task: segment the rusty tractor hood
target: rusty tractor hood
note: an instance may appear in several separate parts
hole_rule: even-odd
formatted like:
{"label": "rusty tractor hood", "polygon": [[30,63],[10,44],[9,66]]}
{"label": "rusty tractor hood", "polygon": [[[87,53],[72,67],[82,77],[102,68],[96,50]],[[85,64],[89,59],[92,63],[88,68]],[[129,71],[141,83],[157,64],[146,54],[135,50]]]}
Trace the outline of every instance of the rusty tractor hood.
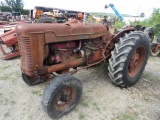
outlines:
{"label": "rusty tractor hood", "polygon": [[30,24],[24,23],[26,24],[21,24],[17,25],[16,30],[17,34],[20,35],[40,34],[44,34],[45,41],[46,43],[59,42],[74,40],[86,39],[99,37],[104,36],[106,36],[106,33],[109,32],[104,25],[100,24],[92,24],[74,23],[67,22],[65,23],[52,23],[54,24],[48,23],[36,23]]}

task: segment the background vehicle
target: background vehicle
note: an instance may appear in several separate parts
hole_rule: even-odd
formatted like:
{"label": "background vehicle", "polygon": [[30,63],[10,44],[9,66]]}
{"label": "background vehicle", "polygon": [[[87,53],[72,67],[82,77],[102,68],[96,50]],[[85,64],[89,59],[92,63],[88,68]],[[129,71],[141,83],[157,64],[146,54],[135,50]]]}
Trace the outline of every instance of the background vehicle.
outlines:
{"label": "background vehicle", "polygon": [[[13,29],[9,31],[4,33],[5,34],[0,35],[0,51],[2,54],[3,55],[2,58],[6,60],[9,59],[16,57],[20,55],[18,47],[18,43],[17,38],[15,31],[15,29]],[[1,45],[3,44],[7,47],[8,47],[10,51],[6,50],[8,51],[6,52],[3,46]]]}
{"label": "background vehicle", "polygon": [[159,35],[156,42],[152,42],[151,45],[151,51],[150,49],[151,56],[158,56],[160,53],[160,35]]}
{"label": "background vehicle", "polygon": [[[67,18],[83,19],[84,12],[71,10],[60,9],[58,8],[54,8],[39,6],[34,6],[36,7],[32,10],[30,10],[30,15],[28,16],[32,19],[37,20],[38,23],[51,23],[55,22],[62,23],[67,21],[69,19]],[[78,15],[81,14],[83,15]],[[55,19],[52,19],[53,18]]]}
{"label": "background vehicle", "polygon": [[35,6],[35,8],[31,10],[30,11],[29,17],[33,20],[34,20],[39,23],[51,23],[55,22],[55,19],[51,19],[56,17],[59,18],[60,18],[60,17],[64,19],[66,18],[63,16],[62,15],[61,11],[62,13],[63,11],[57,8],[58,9],[47,7],[39,6]]}
{"label": "background vehicle", "polygon": [[8,21],[9,23],[10,19],[12,19],[12,13],[10,12],[1,12],[0,15],[0,20],[3,21]]}

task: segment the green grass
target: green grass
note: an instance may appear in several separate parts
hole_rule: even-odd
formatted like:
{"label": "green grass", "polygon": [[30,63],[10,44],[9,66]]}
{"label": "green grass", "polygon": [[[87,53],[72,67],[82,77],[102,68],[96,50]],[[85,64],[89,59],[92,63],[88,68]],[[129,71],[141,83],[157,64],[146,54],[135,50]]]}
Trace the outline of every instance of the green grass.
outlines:
{"label": "green grass", "polygon": [[4,105],[8,105],[9,99],[7,98],[5,98],[4,103]]}
{"label": "green grass", "polygon": [[150,81],[158,82],[159,80],[159,76],[154,75],[149,72],[145,71],[144,71],[142,75],[142,77],[149,80]]}
{"label": "green grass", "polygon": [[82,106],[87,107],[89,106],[87,102],[82,102]]}
{"label": "green grass", "polygon": [[95,109],[100,112],[101,112],[100,108],[99,108],[97,103],[95,102],[91,104],[95,107]]}
{"label": "green grass", "polygon": [[12,105],[16,104],[16,102],[12,100],[11,102],[11,106]]}
{"label": "green grass", "polygon": [[31,114],[28,118],[28,120],[33,120],[33,116]]}
{"label": "green grass", "polygon": [[97,103],[95,102],[91,104],[94,106],[97,106]]}
{"label": "green grass", "polygon": [[91,89],[86,92],[93,92],[93,89]]}
{"label": "green grass", "polygon": [[3,102],[3,100],[0,100],[1,105]]}
{"label": "green grass", "polygon": [[9,117],[10,116],[10,112],[8,110],[4,115],[4,117]]}
{"label": "green grass", "polygon": [[48,83],[47,81],[41,84],[39,84],[39,87],[43,90],[47,87]]}
{"label": "green grass", "polygon": [[85,118],[85,114],[81,112],[79,114],[79,118],[80,120],[84,120]]}
{"label": "green grass", "polygon": [[17,76],[21,76],[20,72],[18,71],[14,71],[14,74],[17,78]]}
{"label": "green grass", "polygon": [[4,70],[10,68],[12,66],[10,65],[5,65],[1,67],[0,68],[0,69]]}
{"label": "green grass", "polygon": [[11,80],[13,84],[16,84],[17,78],[12,78]]}
{"label": "green grass", "polygon": [[135,118],[134,118],[130,115],[126,113],[122,113],[118,118],[120,120],[135,120]]}
{"label": "green grass", "polygon": [[1,80],[6,80],[11,78],[9,77],[13,74],[12,73],[8,73],[6,74],[2,74],[4,75],[0,77]]}
{"label": "green grass", "polygon": [[158,58],[150,56],[149,59],[149,60],[154,61]]}
{"label": "green grass", "polygon": [[77,107],[73,110],[76,112],[80,111],[79,110]]}
{"label": "green grass", "polygon": [[41,91],[36,90],[32,90],[32,94],[39,96],[43,96],[42,95]]}
{"label": "green grass", "polygon": [[100,108],[98,107],[96,107],[97,111],[101,112]]}

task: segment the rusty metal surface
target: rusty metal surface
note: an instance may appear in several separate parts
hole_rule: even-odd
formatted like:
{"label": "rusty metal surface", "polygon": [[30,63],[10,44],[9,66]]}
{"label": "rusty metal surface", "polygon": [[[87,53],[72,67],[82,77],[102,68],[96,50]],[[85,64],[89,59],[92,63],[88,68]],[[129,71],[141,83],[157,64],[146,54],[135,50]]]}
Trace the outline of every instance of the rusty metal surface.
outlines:
{"label": "rusty metal surface", "polygon": [[0,21],[0,25],[6,25],[10,23],[7,21]]}
{"label": "rusty metal surface", "polygon": [[[76,59],[76,60],[65,63],[58,64],[47,67],[48,72],[47,70],[48,74],[49,73],[57,71],[64,70],[68,68],[76,67],[81,65],[84,61],[83,62],[83,58],[79,58],[81,59]],[[42,74],[45,74],[43,72],[46,72],[44,68],[44,71],[42,70]],[[41,73],[41,72],[40,71],[40,73]]]}
{"label": "rusty metal surface", "polygon": [[7,54],[3,48],[1,44],[0,45],[0,50],[3,55],[6,55]]}
{"label": "rusty metal surface", "polygon": [[45,57],[44,44],[45,44],[44,42],[44,38],[43,33],[42,35],[36,36],[32,36],[32,39],[34,40],[31,41],[29,36],[21,37],[20,36],[18,37],[19,41],[18,41],[21,57],[21,61],[23,69],[24,68],[28,71],[34,71],[36,66],[39,66],[37,67],[42,68],[43,66],[43,61]]}
{"label": "rusty metal surface", "polygon": [[[151,48],[150,48],[151,54],[152,56],[157,56],[160,53],[160,43],[153,43],[151,44]],[[152,45],[152,44],[154,44]],[[154,45],[154,46],[153,46]]]}
{"label": "rusty metal surface", "polygon": [[12,58],[20,55],[18,48],[18,42],[17,37],[15,31],[16,30],[12,30],[10,31],[9,31],[1,35],[0,34],[0,38],[3,44],[10,48],[11,51],[9,52],[5,52],[5,51],[1,44],[0,45],[0,50],[3,56],[1,57],[6,60],[9,59],[11,59]]}
{"label": "rusty metal surface", "polygon": [[19,51],[16,52],[10,53],[9,53],[1,57],[4,59],[5,60],[6,60],[16,57],[20,55]]}
{"label": "rusty metal surface", "polygon": [[76,98],[76,92],[77,94],[76,89],[75,87],[67,86],[63,88],[56,97],[56,99],[54,103],[53,104],[57,109],[58,110],[60,111],[65,110],[68,108],[68,105],[69,107]]}
{"label": "rusty metal surface", "polygon": [[20,55],[20,52],[18,50],[13,52],[12,51],[8,53],[6,52],[5,51],[1,44],[0,45],[0,50],[3,56],[1,57],[5,60],[6,60],[16,57]]}
{"label": "rusty metal surface", "polygon": [[15,30],[10,30],[10,31],[3,33],[5,34],[0,35],[0,38],[7,47],[9,47],[15,44],[18,44],[18,42]]}
{"label": "rusty metal surface", "polygon": [[120,37],[123,37],[125,33],[129,33],[131,31],[135,31],[135,28],[131,27],[126,29],[125,29],[118,33],[113,37],[113,41],[117,43],[118,42]]}
{"label": "rusty metal surface", "polygon": [[15,29],[15,26],[16,28],[17,24],[12,25],[8,24],[6,25],[1,25],[0,28],[4,30],[5,32]]}
{"label": "rusty metal surface", "polygon": [[5,32],[5,33],[0,35],[0,39],[1,38],[13,33],[16,33],[15,30],[11,30],[7,32]]}
{"label": "rusty metal surface", "polygon": [[144,46],[139,46],[135,51],[130,60],[130,62],[128,68],[128,74],[131,78],[135,77],[135,76],[139,71],[141,68],[143,64],[142,64],[145,60],[146,52]]}
{"label": "rusty metal surface", "polygon": [[46,43],[50,43],[54,41],[55,42],[59,42],[69,40],[76,40],[83,39],[94,38],[99,37],[105,34],[106,30],[106,28],[102,25],[95,24],[89,25],[85,24],[85,25],[81,23],[76,23],[78,24],[74,23],[76,24],[67,24],[55,25],[55,27],[50,28],[52,29],[47,29],[47,26],[44,26],[45,30],[46,34],[45,32]]}
{"label": "rusty metal surface", "polygon": [[[68,72],[70,68],[74,68],[78,67],[82,65],[90,66],[94,65],[100,61],[104,60],[110,56],[110,52],[105,52],[107,46],[108,46],[109,42],[112,38],[112,34],[107,30],[106,26],[99,24],[87,24],[77,23],[77,21],[72,21],[60,24],[49,24],[45,23],[39,24],[21,24],[17,25],[16,30],[21,57],[21,64],[22,72],[27,75],[33,77],[38,76],[36,77],[41,76],[52,73],[53,72],[62,72],[60,73]],[[83,42],[78,42],[81,41]],[[89,43],[87,42],[90,41]],[[84,45],[87,44],[89,45]]]}
{"label": "rusty metal surface", "polygon": [[[98,24],[85,24],[81,23],[65,24],[67,23],[59,24],[49,24],[45,23],[39,24],[34,23],[36,24],[21,24],[17,26],[17,34],[36,34],[45,33],[45,42],[47,43],[58,42],[62,42],[64,41],[84,39],[93,38],[99,37],[106,34],[107,32],[106,27],[104,25]],[[104,38],[105,40],[105,35]]]}

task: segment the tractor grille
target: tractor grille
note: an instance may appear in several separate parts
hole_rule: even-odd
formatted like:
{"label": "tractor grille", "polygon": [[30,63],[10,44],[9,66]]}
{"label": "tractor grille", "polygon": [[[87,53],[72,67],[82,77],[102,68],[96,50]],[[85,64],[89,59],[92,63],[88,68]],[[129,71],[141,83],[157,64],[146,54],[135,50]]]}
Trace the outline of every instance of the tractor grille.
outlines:
{"label": "tractor grille", "polygon": [[23,37],[19,36],[18,41],[19,39],[18,43],[19,41],[19,46],[21,57],[21,62],[22,68],[31,68],[32,70],[32,64],[31,49],[31,43],[29,37]]}

